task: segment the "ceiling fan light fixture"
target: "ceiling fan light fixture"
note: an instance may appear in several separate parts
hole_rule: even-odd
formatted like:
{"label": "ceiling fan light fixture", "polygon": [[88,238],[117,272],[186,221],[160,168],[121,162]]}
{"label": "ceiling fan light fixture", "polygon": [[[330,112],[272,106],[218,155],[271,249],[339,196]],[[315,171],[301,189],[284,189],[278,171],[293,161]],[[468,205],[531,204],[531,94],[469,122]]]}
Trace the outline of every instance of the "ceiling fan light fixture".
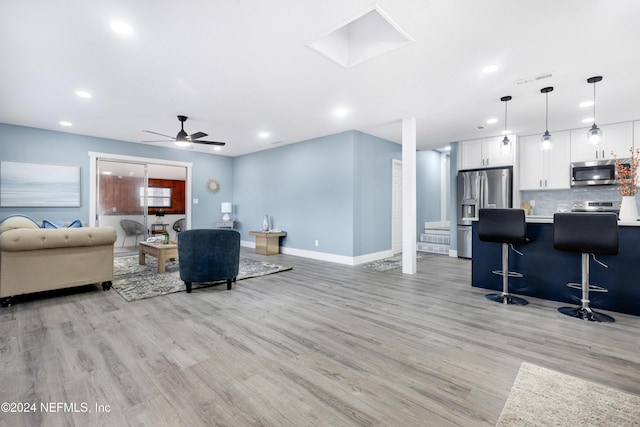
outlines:
{"label": "ceiling fan light fixture", "polygon": [[600,143],[602,136],[602,131],[596,124],[596,83],[602,81],[602,76],[596,76],[588,78],[587,81],[589,84],[593,84],[593,120],[594,122],[592,126],[588,131],[587,135],[588,139],[588,143],[591,145],[597,145]]}

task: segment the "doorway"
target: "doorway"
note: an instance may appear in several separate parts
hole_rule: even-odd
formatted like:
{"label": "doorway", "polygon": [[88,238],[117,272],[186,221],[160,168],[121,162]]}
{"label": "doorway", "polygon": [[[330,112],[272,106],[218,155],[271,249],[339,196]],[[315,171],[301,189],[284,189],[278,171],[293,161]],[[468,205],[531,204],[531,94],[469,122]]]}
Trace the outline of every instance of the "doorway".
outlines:
{"label": "doorway", "polygon": [[118,234],[114,249],[117,255],[126,255],[137,252],[137,246],[139,242],[153,236],[159,237],[166,231],[172,240],[177,239],[177,229],[173,225],[180,224],[180,229],[189,229],[191,224],[191,163],[176,162],[159,159],[140,158],[102,153],[90,153],[91,161],[90,221],[92,226],[112,226]]}

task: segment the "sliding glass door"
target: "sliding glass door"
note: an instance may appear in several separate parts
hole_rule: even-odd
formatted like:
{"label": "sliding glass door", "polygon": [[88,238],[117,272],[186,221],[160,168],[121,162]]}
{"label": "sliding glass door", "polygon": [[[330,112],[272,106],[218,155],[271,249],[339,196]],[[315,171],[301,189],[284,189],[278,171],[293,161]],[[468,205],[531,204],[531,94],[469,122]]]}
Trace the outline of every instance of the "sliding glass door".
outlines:
{"label": "sliding glass door", "polygon": [[145,197],[148,193],[148,164],[99,159],[97,163],[96,192],[96,200],[97,204],[96,217],[98,226],[112,226],[117,230],[118,238],[114,247],[117,252],[128,252],[137,251],[138,242],[147,239],[150,233],[148,215],[150,197]]}

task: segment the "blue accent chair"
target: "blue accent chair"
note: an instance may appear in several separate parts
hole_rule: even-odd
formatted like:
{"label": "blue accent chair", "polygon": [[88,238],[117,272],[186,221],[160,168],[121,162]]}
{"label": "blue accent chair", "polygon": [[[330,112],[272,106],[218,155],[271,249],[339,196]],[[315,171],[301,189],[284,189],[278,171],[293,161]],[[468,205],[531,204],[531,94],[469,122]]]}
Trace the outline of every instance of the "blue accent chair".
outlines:
{"label": "blue accent chair", "polygon": [[240,243],[240,233],[234,230],[222,229],[198,229],[181,231],[178,235],[178,249],[180,278],[185,284],[187,293],[191,293],[193,282],[209,282],[227,280],[227,290],[231,290],[239,271]]}

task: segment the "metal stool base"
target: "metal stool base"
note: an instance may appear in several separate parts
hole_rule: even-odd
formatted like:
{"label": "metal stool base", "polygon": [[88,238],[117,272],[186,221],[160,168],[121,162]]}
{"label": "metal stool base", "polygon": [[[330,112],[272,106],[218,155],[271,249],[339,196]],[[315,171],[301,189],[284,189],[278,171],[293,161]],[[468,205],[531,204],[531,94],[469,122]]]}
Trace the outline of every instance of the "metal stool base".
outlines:
{"label": "metal stool base", "polygon": [[605,314],[596,312],[589,308],[577,307],[561,307],[557,309],[562,314],[577,318],[588,321],[601,322],[606,323],[610,323],[615,322],[614,318]]}
{"label": "metal stool base", "polygon": [[508,294],[485,294],[485,298],[502,304],[523,305],[527,305],[528,301],[522,298]]}

